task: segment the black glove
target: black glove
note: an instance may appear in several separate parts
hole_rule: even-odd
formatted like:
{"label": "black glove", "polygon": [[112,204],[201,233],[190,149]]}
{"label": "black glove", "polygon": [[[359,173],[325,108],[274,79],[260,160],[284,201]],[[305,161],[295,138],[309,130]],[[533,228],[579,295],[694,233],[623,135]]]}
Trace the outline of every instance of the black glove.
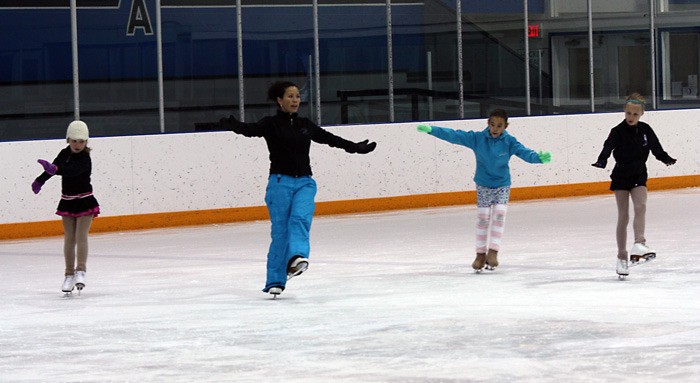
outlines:
{"label": "black glove", "polygon": [[371,152],[375,149],[376,145],[376,142],[369,143],[368,139],[363,141],[356,143],[345,150],[349,153],[354,153],[365,154]]}
{"label": "black glove", "polygon": [[236,133],[239,133],[238,128],[238,120],[232,115],[228,116],[230,117],[224,117],[219,120],[219,126],[221,130],[228,130],[232,131]]}
{"label": "black glove", "polygon": [[605,168],[606,164],[601,162],[597,162],[592,164],[593,167],[601,168]]}
{"label": "black glove", "polygon": [[669,157],[667,161],[664,162],[665,165],[670,166],[675,164],[677,160],[670,157]]}

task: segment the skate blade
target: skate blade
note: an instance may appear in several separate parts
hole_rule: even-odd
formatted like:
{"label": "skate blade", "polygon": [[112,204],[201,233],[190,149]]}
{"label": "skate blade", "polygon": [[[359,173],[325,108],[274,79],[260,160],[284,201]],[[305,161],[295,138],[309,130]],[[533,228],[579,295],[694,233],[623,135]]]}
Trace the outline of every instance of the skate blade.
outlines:
{"label": "skate blade", "polygon": [[484,270],[493,271],[495,270],[497,266],[493,266],[487,265],[484,267]]}
{"label": "skate blade", "polygon": [[654,253],[650,253],[652,254],[647,254],[643,256],[639,256],[641,257],[636,261],[630,260],[629,267],[637,266],[646,263],[650,262],[656,258],[656,254]]}
{"label": "skate blade", "polygon": [[305,265],[301,267],[293,273],[289,274],[288,275],[288,279],[286,280],[289,280],[300,275],[308,269],[308,264],[305,264]]}
{"label": "skate blade", "polygon": [[625,280],[627,280],[625,279],[629,276],[628,275],[618,274],[618,279],[622,281]]}
{"label": "skate blade", "polygon": [[272,287],[271,290],[268,291],[269,294],[272,295],[272,299],[277,299],[275,298],[283,292],[281,291],[272,291]]}

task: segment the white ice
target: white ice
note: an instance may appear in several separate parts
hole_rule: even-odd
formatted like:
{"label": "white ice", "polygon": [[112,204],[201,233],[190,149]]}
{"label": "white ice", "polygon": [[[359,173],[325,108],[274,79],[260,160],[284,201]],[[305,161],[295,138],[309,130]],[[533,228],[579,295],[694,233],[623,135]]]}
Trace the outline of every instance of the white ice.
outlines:
{"label": "white ice", "polygon": [[268,221],[91,235],[86,289],[67,298],[59,291],[63,276],[62,237],[0,242],[0,280],[4,292],[0,314],[0,381],[5,382],[385,382],[696,382],[700,380],[700,188],[650,192],[647,215],[647,244],[659,253],[656,261],[632,268],[627,281],[619,281],[614,271],[616,206],[611,195],[510,203],[500,257],[501,266],[495,271],[476,274],[469,268],[474,255],[475,206],[464,206],[315,218],[310,270],[290,282],[277,300],[262,292],[270,227]]}

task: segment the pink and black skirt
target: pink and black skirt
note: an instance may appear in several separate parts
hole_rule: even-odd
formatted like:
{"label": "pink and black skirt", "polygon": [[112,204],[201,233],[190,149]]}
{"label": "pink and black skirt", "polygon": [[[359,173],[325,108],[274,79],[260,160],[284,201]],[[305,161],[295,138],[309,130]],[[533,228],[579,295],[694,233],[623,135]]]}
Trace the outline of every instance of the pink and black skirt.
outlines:
{"label": "pink and black skirt", "polygon": [[99,204],[98,203],[92,192],[89,192],[76,195],[62,195],[57,208],[56,214],[60,216],[75,217],[80,217],[92,215],[93,217],[97,217],[100,212]]}

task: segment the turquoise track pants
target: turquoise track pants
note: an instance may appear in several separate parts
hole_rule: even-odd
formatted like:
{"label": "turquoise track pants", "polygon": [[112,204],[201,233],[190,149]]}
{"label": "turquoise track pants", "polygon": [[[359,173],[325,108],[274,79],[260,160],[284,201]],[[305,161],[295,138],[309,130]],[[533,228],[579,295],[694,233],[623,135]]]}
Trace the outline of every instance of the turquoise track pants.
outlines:
{"label": "turquoise track pants", "polygon": [[268,292],[271,287],[278,286],[284,288],[287,280],[287,269],[289,261],[297,255],[308,259],[310,251],[310,230],[315,207],[314,201],[317,189],[316,183],[311,176],[295,177],[277,174],[273,174],[269,176],[265,199],[271,222],[271,242],[267,258],[267,277],[264,292]]}

